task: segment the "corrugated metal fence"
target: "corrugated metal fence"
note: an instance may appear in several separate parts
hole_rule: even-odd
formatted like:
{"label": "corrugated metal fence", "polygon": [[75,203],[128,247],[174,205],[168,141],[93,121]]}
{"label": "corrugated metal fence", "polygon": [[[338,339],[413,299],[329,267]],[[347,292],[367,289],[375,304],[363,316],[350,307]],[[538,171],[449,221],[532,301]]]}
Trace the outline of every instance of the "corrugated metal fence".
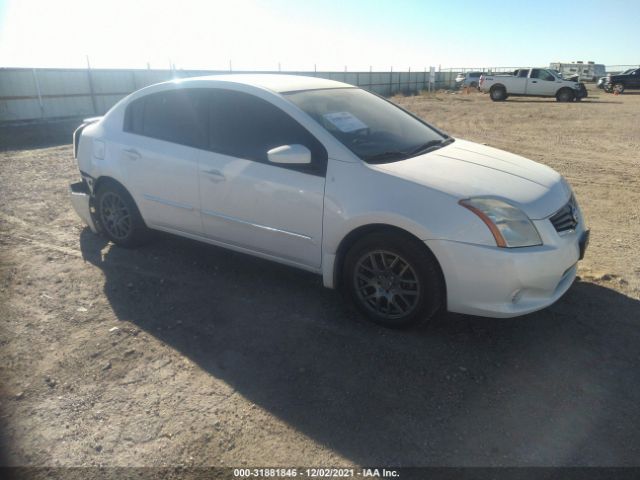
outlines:
{"label": "corrugated metal fence", "polygon": [[[35,69],[5,68],[0,70],[0,123],[4,124],[30,121],[35,122],[74,117],[101,115],[123,97],[145,86],[175,78],[222,74],[228,74],[228,71],[139,70],[85,69]],[[233,72],[237,73],[282,73],[314,76],[341,81],[367,89],[386,96],[402,93],[408,94],[415,93],[428,88],[429,72],[390,72]],[[456,74],[444,73],[437,73],[434,87],[439,88],[452,82]]]}
{"label": "corrugated metal fence", "polygon": [[[0,68],[0,124],[11,124],[23,122],[42,122],[51,120],[101,115],[123,97],[145,86],[176,78],[223,74],[228,74],[228,71],[125,69],[46,69]],[[232,73],[277,73],[314,76],[341,81],[364,88],[385,96],[417,93],[428,88],[430,74],[426,71],[413,71],[315,72],[292,71],[284,72],[254,72],[244,71]],[[455,78],[458,73],[470,71],[500,72],[513,71],[516,67],[492,67],[488,68],[453,68],[435,72],[434,89],[455,88]],[[607,71],[618,71],[612,67],[607,67]]]}

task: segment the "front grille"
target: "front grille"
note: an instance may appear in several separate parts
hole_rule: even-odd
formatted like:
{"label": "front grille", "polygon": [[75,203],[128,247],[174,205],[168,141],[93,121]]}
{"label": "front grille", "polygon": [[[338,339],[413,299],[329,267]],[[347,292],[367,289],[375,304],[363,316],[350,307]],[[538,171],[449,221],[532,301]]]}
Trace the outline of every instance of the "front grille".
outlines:
{"label": "front grille", "polygon": [[562,232],[572,230],[574,230],[578,224],[578,208],[574,197],[572,196],[568,203],[552,216],[550,220],[557,232]]}

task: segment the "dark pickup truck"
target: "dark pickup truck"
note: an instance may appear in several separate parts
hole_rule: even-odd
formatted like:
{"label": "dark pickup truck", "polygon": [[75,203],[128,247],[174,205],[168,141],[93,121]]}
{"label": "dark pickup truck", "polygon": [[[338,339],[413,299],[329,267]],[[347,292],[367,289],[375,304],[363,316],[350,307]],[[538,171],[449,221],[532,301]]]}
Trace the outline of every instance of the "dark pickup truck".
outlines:
{"label": "dark pickup truck", "polygon": [[613,92],[618,94],[622,93],[627,89],[640,89],[640,68],[625,72],[624,74],[612,75],[607,78],[604,85],[604,90],[610,93]]}

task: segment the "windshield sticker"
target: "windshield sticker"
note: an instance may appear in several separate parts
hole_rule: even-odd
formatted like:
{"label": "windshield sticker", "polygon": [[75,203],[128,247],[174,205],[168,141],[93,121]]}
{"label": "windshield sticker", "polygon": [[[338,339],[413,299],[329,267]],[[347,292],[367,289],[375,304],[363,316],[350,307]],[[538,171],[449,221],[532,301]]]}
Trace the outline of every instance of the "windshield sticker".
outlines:
{"label": "windshield sticker", "polygon": [[333,113],[328,113],[323,115],[323,117],[341,131],[347,133],[369,128],[363,122],[349,112],[335,112]]}

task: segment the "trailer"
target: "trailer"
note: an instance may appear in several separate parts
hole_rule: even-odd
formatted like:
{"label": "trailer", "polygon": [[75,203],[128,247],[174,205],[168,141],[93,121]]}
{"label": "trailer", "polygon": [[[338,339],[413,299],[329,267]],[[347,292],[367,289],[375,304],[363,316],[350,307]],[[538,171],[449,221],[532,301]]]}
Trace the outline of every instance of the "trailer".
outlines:
{"label": "trailer", "polygon": [[591,61],[585,62],[581,61],[577,61],[573,63],[554,62],[549,64],[549,68],[559,71],[565,77],[570,77],[578,74],[578,80],[583,81],[591,81],[596,82],[601,77],[606,75],[605,64],[596,64]]}

